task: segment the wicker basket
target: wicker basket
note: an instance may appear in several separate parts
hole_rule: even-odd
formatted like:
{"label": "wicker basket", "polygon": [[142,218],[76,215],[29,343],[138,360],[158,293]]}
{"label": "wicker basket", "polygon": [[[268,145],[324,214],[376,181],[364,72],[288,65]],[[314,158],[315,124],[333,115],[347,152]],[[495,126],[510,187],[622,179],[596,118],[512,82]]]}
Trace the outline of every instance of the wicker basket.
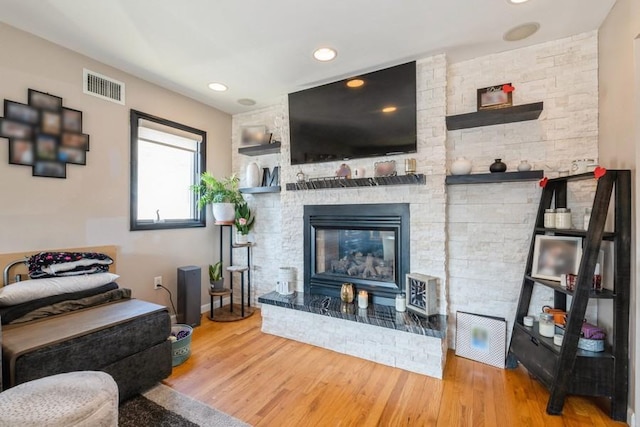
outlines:
{"label": "wicker basket", "polygon": [[177,336],[181,332],[186,332],[189,334],[182,338],[172,342],[172,366],[175,367],[185,362],[191,356],[191,339],[193,330],[191,326],[184,324],[177,324],[172,326],[171,333],[173,336]]}

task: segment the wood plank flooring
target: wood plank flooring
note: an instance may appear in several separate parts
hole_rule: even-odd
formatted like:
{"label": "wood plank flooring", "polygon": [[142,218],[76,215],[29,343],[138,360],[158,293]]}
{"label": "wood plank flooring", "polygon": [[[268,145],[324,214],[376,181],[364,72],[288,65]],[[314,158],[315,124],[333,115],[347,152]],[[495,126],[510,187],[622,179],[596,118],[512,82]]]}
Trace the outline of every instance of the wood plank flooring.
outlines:
{"label": "wood plank flooring", "polygon": [[626,424],[613,422],[595,400],[578,397],[569,397],[561,417],[547,415],[545,411],[548,392],[521,367],[514,370],[502,370],[448,354],[444,381],[439,380],[389,367],[327,350],[262,333],[260,311],[248,319],[232,323],[215,323],[203,316],[202,325],[194,330],[191,358],[173,371],[164,384],[255,426],[435,426],[522,427],[545,426],[553,427],[622,426]]}

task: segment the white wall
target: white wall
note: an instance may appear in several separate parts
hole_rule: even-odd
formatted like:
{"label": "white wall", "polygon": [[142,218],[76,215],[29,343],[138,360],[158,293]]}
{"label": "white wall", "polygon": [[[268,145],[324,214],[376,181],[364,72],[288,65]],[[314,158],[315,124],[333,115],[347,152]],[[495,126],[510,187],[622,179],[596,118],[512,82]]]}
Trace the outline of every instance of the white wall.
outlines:
{"label": "white wall", "polygon": [[[86,57],[4,24],[0,24],[0,98],[27,103],[27,89],[32,88],[62,97],[65,106],[83,111],[83,129],[91,138],[86,166],[67,165],[67,180],[31,177],[31,167],[8,165],[7,139],[0,139],[0,193],[0,251],[8,252],[95,245],[117,245],[119,249],[118,270],[121,285],[132,289],[135,297],[168,305],[165,291],[152,290],[153,276],[163,275],[165,285],[176,294],[176,266],[197,265],[204,268],[217,257],[216,233],[209,219],[208,228],[129,232],[129,109],[135,109],[207,131],[207,168],[219,176],[230,173],[230,150],[231,118],[227,114],[139,79]],[[126,83],[126,107],[82,94],[82,68],[88,68]],[[203,303],[209,303],[204,294],[208,278],[203,269]]]}
{"label": "white wall", "polygon": [[600,97],[599,116],[600,129],[599,150],[602,163],[617,168],[631,169],[635,180],[635,189],[632,193],[632,204],[635,220],[633,225],[632,248],[632,280],[630,328],[630,394],[629,405],[636,413],[640,407],[640,395],[636,388],[639,374],[637,366],[640,361],[640,352],[637,347],[640,340],[640,328],[638,328],[638,315],[640,311],[640,298],[638,298],[638,285],[640,281],[640,261],[637,256],[640,251],[640,239],[638,227],[640,213],[637,208],[640,192],[640,179],[636,171],[640,158],[640,100],[638,100],[640,87],[640,47],[637,39],[640,34],[640,0],[618,0],[601,27],[599,33],[599,93]]}

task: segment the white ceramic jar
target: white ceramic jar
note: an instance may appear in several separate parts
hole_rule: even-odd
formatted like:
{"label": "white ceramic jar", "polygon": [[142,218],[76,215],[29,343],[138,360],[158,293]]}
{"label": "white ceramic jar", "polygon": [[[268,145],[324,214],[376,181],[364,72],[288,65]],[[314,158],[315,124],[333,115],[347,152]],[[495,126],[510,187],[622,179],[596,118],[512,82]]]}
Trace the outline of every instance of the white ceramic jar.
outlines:
{"label": "white ceramic jar", "polygon": [[526,160],[521,160],[520,164],[517,166],[517,170],[521,172],[529,171],[532,169],[532,165]]}
{"label": "white ceramic jar", "polygon": [[458,157],[451,165],[451,175],[466,175],[471,173],[472,167],[472,162],[464,157]]}
{"label": "white ceramic jar", "polygon": [[260,186],[261,182],[260,169],[257,163],[252,162],[247,165],[246,172],[246,185],[249,187],[256,187]]}
{"label": "white ceramic jar", "polygon": [[567,208],[556,208],[555,223],[555,228],[560,229],[572,229],[571,210]]}
{"label": "white ceramic jar", "polygon": [[556,224],[556,210],[554,209],[546,209],[544,215],[544,227],[547,228],[555,228]]}
{"label": "white ceramic jar", "polygon": [[544,337],[553,338],[555,334],[555,325],[553,315],[548,313],[541,313],[539,319],[539,334]]}

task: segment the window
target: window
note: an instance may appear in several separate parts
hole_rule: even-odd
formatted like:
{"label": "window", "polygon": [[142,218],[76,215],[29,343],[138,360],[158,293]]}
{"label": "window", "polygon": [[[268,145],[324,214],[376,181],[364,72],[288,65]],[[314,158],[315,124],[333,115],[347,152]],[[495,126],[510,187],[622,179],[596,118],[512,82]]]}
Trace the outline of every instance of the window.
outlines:
{"label": "window", "polygon": [[205,211],[197,207],[198,196],[191,191],[191,186],[200,182],[200,176],[206,165],[206,132],[174,122],[131,110],[131,181],[130,204],[130,230],[141,230],[198,227],[204,227],[206,223]]}

